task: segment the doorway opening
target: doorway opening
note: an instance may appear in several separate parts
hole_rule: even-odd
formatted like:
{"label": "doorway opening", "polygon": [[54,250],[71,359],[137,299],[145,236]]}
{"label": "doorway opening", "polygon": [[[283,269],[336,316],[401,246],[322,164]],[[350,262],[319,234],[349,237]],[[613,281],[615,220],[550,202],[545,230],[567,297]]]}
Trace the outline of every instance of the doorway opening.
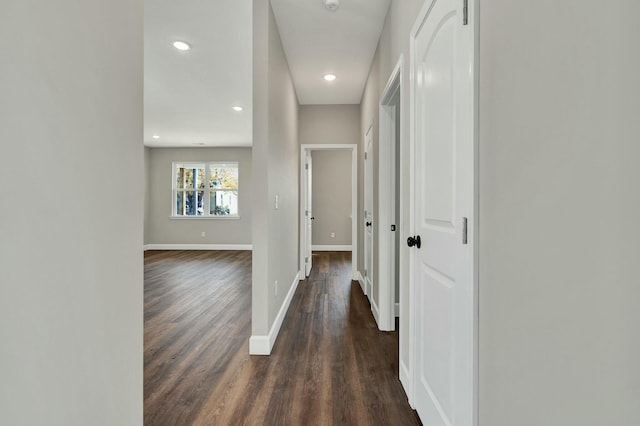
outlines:
{"label": "doorway opening", "polygon": [[[313,166],[312,151],[351,151],[351,194],[350,223],[351,241],[350,247],[352,262],[352,279],[357,279],[357,236],[357,144],[301,144],[300,178],[300,247],[299,254],[300,270],[303,274],[303,279],[310,275],[313,260],[312,253],[314,248],[313,241],[313,229],[315,218],[313,210]],[[334,249],[345,249],[344,245],[340,246],[324,245]]]}

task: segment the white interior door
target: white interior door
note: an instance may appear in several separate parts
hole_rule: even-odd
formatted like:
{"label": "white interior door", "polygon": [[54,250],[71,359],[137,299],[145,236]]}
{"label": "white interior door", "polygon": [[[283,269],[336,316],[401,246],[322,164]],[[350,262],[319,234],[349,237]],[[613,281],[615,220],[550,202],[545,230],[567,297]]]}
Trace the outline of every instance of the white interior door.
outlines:
{"label": "white interior door", "polygon": [[373,223],[374,219],[373,214],[373,169],[372,146],[372,128],[370,127],[365,136],[365,143],[364,192],[364,203],[365,207],[364,218],[364,231],[365,257],[364,262],[365,272],[364,276],[365,288],[365,293],[373,305],[374,302],[372,293],[373,285]]}
{"label": "white interior door", "polygon": [[463,20],[463,0],[434,0],[416,24],[412,40],[413,94],[414,193],[413,222],[415,234],[408,242],[413,247],[414,329],[414,404],[423,423],[430,426],[471,426],[474,421],[474,366],[475,348],[473,254],[472,232],[465,232],[474,220],[473,68],[473,29]]}
{"label": "white interior door", "polygon": [[305,171],[305,183],[306,187],[305,208],[305,248],[304,252],[305,258],[305,276],[308,277],[312,267],[312,230],[314,218],[312,212],[312,161],[311,150],[306,150]]}

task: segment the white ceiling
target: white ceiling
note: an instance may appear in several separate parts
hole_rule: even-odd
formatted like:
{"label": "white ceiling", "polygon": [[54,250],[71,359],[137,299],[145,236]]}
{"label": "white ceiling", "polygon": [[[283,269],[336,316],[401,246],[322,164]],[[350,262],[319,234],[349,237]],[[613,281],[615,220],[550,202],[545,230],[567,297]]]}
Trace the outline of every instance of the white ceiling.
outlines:
{"label": "white ceiling", "polygon": [[[272,5],[300,104],[359,104],[386,15],[390,0],[341,0],[339,8],[335,11],[330,11],[325,8],[322,0],[271,0]],[[336,74],[337,78],[334,82],[326,82],[322,77],[328,73]]]}
{"label": "white ceiling", "polygon": [[[252,0],[145,0],[144,45],[144,145],[155,147],[198,146],[251,146],[252,136]],[[172,46],[174,40],[181,40],[190,44],[192,49],[188,51],[179,51]],[[245,107],[244,111],[236,112],[231,109],[235,104]],[[152,139],[154,134],[160,136],[159,140]]]}
{"label": "white ceiling", "polygon": [[[151,147],[252,146],[252,0],[145,0],[144,47],[144,144]],[[342,0],[336,12],[326,10],[321,0],[271,0],[272,5],[300,104],[359,104],[390,0]],[[171,46],[176,39],[190,43],[192,49],[183,53]],[[338,76],[334,82],[326,82],[322,77],[328,72]],[[241,112],[232,111],[234,104],[246,108]]]}

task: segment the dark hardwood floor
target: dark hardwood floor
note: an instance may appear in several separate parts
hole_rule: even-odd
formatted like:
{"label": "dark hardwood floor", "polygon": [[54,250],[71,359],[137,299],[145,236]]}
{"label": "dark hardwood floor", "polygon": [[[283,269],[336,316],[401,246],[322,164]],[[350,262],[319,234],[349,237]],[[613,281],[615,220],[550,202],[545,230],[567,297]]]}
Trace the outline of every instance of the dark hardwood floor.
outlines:
{"label": "dark hardwood floor", "polygon": [[248,356],[251,314],[251,252],[197,251],[147,251],[145,255],[145,303],[144,404],[146,425],[420,425],[419,420],[408,404],[398,378],[398,339],[396,333],[384,333],[377,330],[369,305],[358,284],[350,280],[350,252],[330,252],[314,253],[314,266],[310,277],[299,284],[271,356]]}

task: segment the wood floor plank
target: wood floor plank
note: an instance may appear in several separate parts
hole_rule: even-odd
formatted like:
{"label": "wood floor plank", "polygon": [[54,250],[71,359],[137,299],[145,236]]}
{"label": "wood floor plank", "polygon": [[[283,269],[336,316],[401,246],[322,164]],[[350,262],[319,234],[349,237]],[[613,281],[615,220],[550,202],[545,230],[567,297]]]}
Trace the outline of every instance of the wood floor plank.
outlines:
{"label": "wood floor plank", "polygon": [[312,274],[299,284],[270,357],[248,355],[251,314],[251,252],[233,251],[147,251],[145,255],[145,329],[144,374],[145,425],[419,425],[420,421],[408,404],[398,378],[398,334],[378,332],[368,303],[357,282],[351,280],[350,252],[314,252]]}

